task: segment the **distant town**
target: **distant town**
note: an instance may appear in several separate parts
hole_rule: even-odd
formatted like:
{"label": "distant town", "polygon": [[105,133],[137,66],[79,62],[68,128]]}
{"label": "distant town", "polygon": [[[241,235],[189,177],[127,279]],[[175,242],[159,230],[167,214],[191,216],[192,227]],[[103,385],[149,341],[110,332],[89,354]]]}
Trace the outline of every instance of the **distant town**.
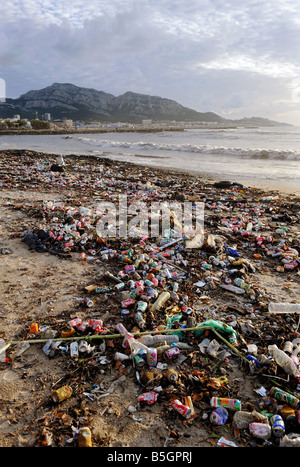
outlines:
{"label": "distant town", "polygon": [[184,129],[201,128],[237,128],[237,126],[233,126],[232,123],[209,122],[202,121],[196,122],[160,121],[152,121],[152,119],[144,119],[139,123],[113,122],[91,121],[74,121],[68,118],[62,119],[52,119],[50,113],[45,113],[39,118],[37,114],[35,119],[31,120],[22,117],[17,113],[11,118],[0,119],[0,134],[16,134],[14,133],[30,134],[38,132],[41,133],[50,133],[97,132],[120,131],[183,131]]}

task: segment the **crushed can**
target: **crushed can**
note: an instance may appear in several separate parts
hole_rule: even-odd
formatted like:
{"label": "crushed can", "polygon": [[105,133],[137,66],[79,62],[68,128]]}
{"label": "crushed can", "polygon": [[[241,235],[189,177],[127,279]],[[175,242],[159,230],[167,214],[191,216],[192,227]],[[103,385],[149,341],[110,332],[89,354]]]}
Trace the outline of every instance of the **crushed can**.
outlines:
{"label": "crushed can", "polygon": [[156,346],[157,352],[157,356],[160,357],[164,354],[164,352],[170,348],[170,346],[166,344],[162,345],[161,345],[157,347]]}
{"label": "crushed can", "polygon": [[81,323],[77,328],[78,330],[84,332],[88,326],[88,323],[86,321],[82,321]]}
{"label": "crushed can", "polygon": [[271,435],[271,428],[269,424],[256,422],[253,422],[249,424],[249,430],[252,436],[262,439],[266,440],[270,439]]}
{"label": "crushed can", "polygon": [[77,437],[78,437],[78,447],[92,447],[91,432],[91,430],[87,427],[83,427],[79,429]]}
{"label": "crushed can", "polygon": [[130,315],[130,311],[126,308],[125,308],[121,310],[121,316],[124,317],[128,317]]}
{"label": "crushed can", "polygon": [[167,360],[171,360],[177,357],[180,353],[180,351],[178,347],[170,347],[169,349],[164,352],[164,355]]}
{"label": "crushed can", "polygon": [[158,397],[158,393],[152,391],[150,392],[146,392],[142,394],[138,397],[138,402],[140,402],[144,403],[148,405],[152,405],[153,404],[157,401]]}
{"label": "crushed can", "polygon": [[74,319],[68,322],[69,326],[74,327],[72,328],[76,327],[75,328],[79,326],[82,322],[82,319],[80,318],[74,318]]}
{"label": "crushed can", "polygon": [[132,305],[135,303],[135,300],[131,298],[130,298],[123,300],[121,303],[124,308]]}
{"label": "crushed can", "polygon": [[88,323],[88,326],[94,330],[94,331],[99,332],[103,332],[103,328],[102,330],[103,325],[103,321],[100,319],[90,319]]}
{"label": "crushed can", "polygon": [[90,298],[85,298],[84,303],[85,301],[86,306],[90,308],[94,306],[94,304],[93,300],[89,299]]}
{"label": "crushed can", "polygon": [[191,409],[192,413],[191,412],[191,417],[189,418],[194,418],[196,416],[193,403],[192,398],[191,396],[185,396],[184,399],[184,405],[185,405]]}
{"label": "crushed can", "polygon": [[223,425],[227,422],[228,418],[228,411],[223,407],[216,407],[211,413],[209,418],[211,423],[218,426]]}
{"label": "crushed can", "polygon": [[63,401],[71,397],[72,393],[73,392],[71,387],[69,386],[64,386],[60,388],[51,392],[51,396],[54,402],[58,403]]}
{"label": "crushed can", "polygon": [[186,419],[189,419],[192,415],[192,411],[187,405],[183,404],[177,399],[174,399],[171,404],[172,408]]}
{"label": "crushed can", "polygon": [[142,314],[140,312],[136,312],[134,316],[135,320],[135,324],[136,323],[138,327],[142,329],[146,327],[146,324]]}

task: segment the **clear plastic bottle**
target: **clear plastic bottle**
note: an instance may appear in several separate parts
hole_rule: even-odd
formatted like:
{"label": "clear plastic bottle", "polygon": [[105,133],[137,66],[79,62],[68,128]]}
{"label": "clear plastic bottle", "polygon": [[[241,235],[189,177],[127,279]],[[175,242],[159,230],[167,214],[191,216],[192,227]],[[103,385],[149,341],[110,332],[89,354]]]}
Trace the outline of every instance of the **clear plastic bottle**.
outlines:
{"label": "clear plastic bottle", "polygon": [[245,289],[240,289],[242,288],[229,284],[221,284],[220,287],[228,291],[238,294],[243,294],[245,293]]}
{"label": "clear plastic bottle", "polygon": [[148,346],[154,345],[160,341],[164,341],[168,344],[177,343],[179,340],[179,336],[175,334],[156,334],[154,335],[145,335],[140,338],[139,341],[140,342],[145,345]]}
{"label": "clear plastic bottle", "polygon": [[129,346],[131,351],[131,355],[133,356],[135,355],[142,350],[146,351],[147,353],[148,347],[143,344],[139,341],[132,337],[128,339]]}
{"label": "clear plastic bottle", "polygon": [[275,344],[268,346],[268,350],[270,354],[274,359],[277,364],[288,374],[291,375],[295,375],[297,372],[297,368],[293,360],[283,351],[279,349],[278,348]]}
{"label": "clear plastic bottle", "polygon": [[151,311],[156,311],[163,306],[170,297],[170,293],[168,292],[162,292],[154,303],[151,308]]}
{"label": "clear plastic bottle", "polygon": [[280,303],[271,302],[269,305],[268,309],[270,313],[300,313],[300,303],[292,304],[294,303]]}
{"label": "clear plastic bottle", "polygon": [[148,347],[141,342],[135,339],[131,333],[127,331],[125,327],[122,323],[118,323],[115,327],[119,332],[120,334],[124,335],[123,348],[125,348],[129,345],[131,351],[131,355],[133,356],[139,352],[140,350],[144,350],[147,351]]}
{"label": "clear plastic bottle", "polygon": [[6,348],[5,341],[2,339],[0,339],[0,362],[5,362],[6,358],[6,354],[5,350]]}

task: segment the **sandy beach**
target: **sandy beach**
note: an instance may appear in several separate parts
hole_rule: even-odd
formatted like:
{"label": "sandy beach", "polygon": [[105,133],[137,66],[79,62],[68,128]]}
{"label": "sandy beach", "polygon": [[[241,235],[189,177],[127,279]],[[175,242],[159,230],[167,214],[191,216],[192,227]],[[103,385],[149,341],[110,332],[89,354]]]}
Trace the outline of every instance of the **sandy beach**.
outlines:
{"label": "sandy beach", "polygon": [[[241,399],[243,410],[250,412],[279,412],[281,408],[278,402],[261,397],[256,391],[263,386],[268,394],[274,384],[297,395],[297,378],[292,377],[286,382],[286,373],[277,365],[254,367],[245,361],[249,352],[248,345],[255,344],[259,355],[269,356],[268,346],[274,344],[282,349],[284,342],[298,338],[298,315],[271,315],[268,311],[269,302],[299,302],[300,273],[299,196],[282,192],[233,184],[224,188],[216,186],[214,181],[190,174],[98,158],[66,156],[64,172],[52,172],[49,167],[56,162],[56,155],[37,154],[32,151],[7,151],[0,153],[0,258],[2,279],[0,284],[1,306],[1,337],[6,343],[14,341],[6,351],[6,360],[0,363],[0,402],[1,406],[0,447],[30,447],[35,446],[78,447],[77,431],[85,425],[91,429],[93,447],[118,448],[163,447],[167,448],[214,447],[223,436],[239,447],[265,446],[263,440],[253,437],[248,430],[234,427],[232,411],[226,425],[216,426],[210,422],[210,399],[214,396]],[[182,359],[170,361],[160,360],[162,367],[151,384],[139,384],[132,360],[115,359],[116,352],[130,354],[122,345],[122,338],[88,339],[94,332],[91,328],[84,331],[76,329],[74,336],[84,336],[92,349],[76,358],[70,357],[69,341],[61,341],[61,347],[48,356],[44,350],[45,342],[65,336],[72,320],[102,320],[103,336],[117,333],[115,326],[120,322],[130,331],[139,332],[132,317],[121,316],[122,307],[120,293],[112,292],[102,293],[89,292],[88,286],[106,287],[116,285],[107,279],[107,271],[115,276],[128,264],[120,259],[121,252],[132,248],[136,254],[146,254],[147,239],[144,244],[138,239],[100,239],[84,224],[79,227],[79,236],[68,246],[61,247],[69,240],[54,238],[40,250],[24,241],[29,233],[53,231],[54,224],[63,226],[71,222],[67,208],[73,209],[73,220],[78,218],[78,207],[88,207],[100,199],[111,200],[116,193],[125,193],[130,199],[159,200],[163,197],[205,202],[205,227],[216,241],[213,246],[206,244],[197,252],[176,251],[184,258],[164,257],[162,262],[172,271],[187,273],[179,282],[178,301],[170,302],[155,316],[146,315],[146,329],[150,331],[152,325],[165,325],[168,317],[181,316],[180,321],[175,321],[174,329],[186,324],[187,315],[181,312],[184,305],[191,309],[194,322],[199,324],[211,319],[223,322],[238,332],[237,353],[224,342],[208,331],[201,335],[183,335],[181,341],[189,346],[180,350]],[[251,287],[252,293],[235,294],[221,288],[225,275],[224,270],[209,257],[221,255],[225,261],[230,254],[228,247],[239,253],[240,264],[231,259],[232,278],[241,276]],[[191,397],[195,413],[194,418],[186,419],[172,408],[171,402],[177,399],[184,401],[187,396]],[[217,339],[226,357],[203,354],[199,346],[204,338]],[[72,386],[72,397],[58,404],[53,401],[51,393],[64,385]],[[138,403],[138,395],[158,387],[158,401],[151,405]],[[294,267],[286,270],[281,256],[270,256],[271,247],[290,253]],[[179,375],[178,381],[171,385],[163,376],[166,367],[175,369]],[[116,253],[104,258],[99,252],[113,249]],[[79,241],[85,232],[93,234],[84,244]],[[287,430],[300,433],[300,428],[293,426]],[[26,344],[37,338],[44,342]],[[194,286],[199,281],[204,281],[205,286]],[[87,306],[87,298],[93,301],[93,306]],[[37,332],[33,331],[32,323],[37,323]],[[160,293],[169,285],[159,286]],[[276,446],[272,437],[268,443]],[[141,279],[145,278],[140,267]]]}

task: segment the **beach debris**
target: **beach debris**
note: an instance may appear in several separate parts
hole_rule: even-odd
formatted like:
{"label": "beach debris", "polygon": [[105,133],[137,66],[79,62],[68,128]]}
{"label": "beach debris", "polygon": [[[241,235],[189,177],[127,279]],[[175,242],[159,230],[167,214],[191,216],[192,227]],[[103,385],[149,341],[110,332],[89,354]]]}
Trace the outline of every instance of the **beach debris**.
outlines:
{"label": "beach debris", "polygon": [[[29,252],[56,255],[57,261],[70,260],[70,269],[80,261],[94,276],[78,286],[78,294],[74,299],[74,310],[67,309],[56,322],[47,322],[48,315],[35,316],[19,338],[0,339],[1,366],[19,361],[27,354],[17,350],[38,346],[44,358],[56,359],[67,368],[64,380],[51,391],[52,406],[72,404],[77,399],[99,411],[102,415],[120,417],[115,402],[130,382],[134,388],[132,400],[125,407],[125,416],[142,424],[147,411],[159,411],[161,417],[180,426],[201,426],[207,429],[212,446],[240,446],[299,445],[300,364],[298,358],[300,345],[299,328],[299,291],[290,297],[289,303],[274,301],[274,290],[266,288],[260,280],[260,273],[284,283],[288,290],[299,284],[299,209],[296,197],[284,197],[231,182],[205,182],[196,177],[118,163],[118,167],[107,159],[70,156],[59,162],[46,156],[28,151],[2,153],[1,166],[10,175],[2,177],[2,186],[8,189],[50,190],[48,200],[36,198],[29,203],[11,202],[5,209],[19,209],[31,218],[30,226],[22,226],[16,236]],[[132,223],[132,214],[117,228],[110,219],[106,224],[108,236],[99,236],[98,222],[106,215],[98,200],[119,204],[119,193],[127,193],[130,205],[135,201],[142,203],[143,221],[150,221],[147,209],[153,202],[198,200],[205,203],[204,233],[197,237],[178,229],[178,218],[161,235],[154,237],[142,231],[140,222]],[[73,436],[68,433],[65,443],[81,446],[92,446],[91,431],[83,417],[75,422],[65,415],[60,421],[60,426],[72,426]],[[55,445],[55,439],[45,420],[41,424],[40,444]],[[243,390],[246,376],[253,382],[253,397],[247,397]],[[125,225],[129,227],[130,235],[123,237],[118,234]],[[178,434],[166,438],[176,444],[181,439]],[[62,195],[54,200],[52,193],[54,189]],[[237,370],[243,376],[239,379],[234,375]],[[158,213],[157,224],[163,219]]]}

